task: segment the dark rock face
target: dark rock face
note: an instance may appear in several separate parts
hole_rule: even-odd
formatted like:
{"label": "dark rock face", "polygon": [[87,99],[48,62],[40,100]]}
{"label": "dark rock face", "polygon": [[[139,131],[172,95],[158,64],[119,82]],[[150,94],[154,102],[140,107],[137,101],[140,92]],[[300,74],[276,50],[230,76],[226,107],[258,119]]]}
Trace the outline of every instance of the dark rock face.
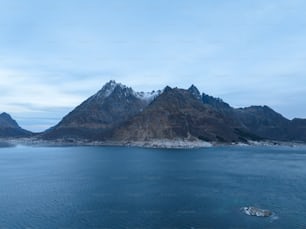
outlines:
{"label": "dark rock face", "polygon": [[245,135],[249,140],[249,137],[254,140],[258,140],[258,137],[251,134],[247,127],[243,124],[237,115],[236,110],[227,103],[225,103],[222,99],[213,97],[203,93],[201,99],[202,102],[208,106],[212,107],[212,108],[218,112],[222,113],[224,117],[226,117],[228,123],[234,123],[235,125],[241,127],[236,131],[239,132],[242,136]]}
{"label": "dark rock face", "polygon": [[2,113],[1,115],[0,113],[0,136],[1,138],[16,137],[27,137],[32,135],[32,133],[28,131],[21,128],[17,123],[10,115],[6,113]]}
{"label": "dark rock face", "polygon": [[236,133],[235,129],[241,126],[235,126],[235,123],[228,123],[226,117],[221,113],[204,104],[189,90],[178,89],[176,88],[172,89],[167,87],[161,95],[149,106],[142,112],[127,122],[119,128],[114,131],[114,139],[127,141],[140,140],[165,139],[200,139],[208,141],[215,141],[226,142],[239,141],[240,136]]}
{"label": "dark rock face", "polygon": [[288,140],[295,141],[297,141],[306,142],[306,119],[300,119],[296,118],[292,120],[290,124]]}
{"label": "dark rock face", "polygon": [[103,140],[108,138],[111,130],[140,112],[147,106],[150,101],[138,98],[132,89],[120,84],[118,84],[114,81],[110,81],[97,93],[85,101],[66,116],[62,120],[59,124],[49,130],[40,137],[46,139],[69,138],[75,138],[95,140]]}
{"label": "dark rock face", "polygon": [[230,105],[224,102],[220,99],[204,94],[203,93],[202,98],[203,103],[208,105],[212,107],[216,110],[220,112],[230,120],[238,125],[242,125],[241,129],[237,130],[241,135],[250,140],[261,140],[268,139],[272,140],[289,141],[306,141],[306,120],[302,119],[295,119],[291,121],[287,119],[267,106],[254,106],[243,108],[236,109],[231,107]]}
{"label": "dark rock face", "polygon": [[229,104],[225,103],[222,99],[213,97],[208,95],[204,93],[202,95],[202,100],[204,104],[207,104],[211,106],[220,111],[232,111],[233,109]]}

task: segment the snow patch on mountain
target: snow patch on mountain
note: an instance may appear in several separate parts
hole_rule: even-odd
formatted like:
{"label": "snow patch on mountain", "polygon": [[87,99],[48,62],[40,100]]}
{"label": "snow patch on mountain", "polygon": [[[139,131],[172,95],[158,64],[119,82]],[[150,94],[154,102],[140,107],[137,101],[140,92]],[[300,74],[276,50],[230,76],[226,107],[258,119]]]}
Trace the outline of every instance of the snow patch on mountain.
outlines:
{"label": "snow patch on mountain", "polygon": [[126,97],[127,97],[130,95],[132,95],[141,100],[147,102],[145,103],[149,103],[152,101],[163,92],[159,91],[161,90],[149,92],[136,92],[131,88],[124,85],[113,80],[111,80],[103,86],[101,90],[94,95],[91,99],[102,101],[106,98],[110,96],[116,89],[116,88],[120,87],[122,92],[122,95]]}
{"label": "snow patch on mountain", "polygon": [[100,91],[94,96],[97,98],[102,99],[107,97],[111,95],[117,86],[121,87],[123,90],[123,88],[127,88],[126,86],[120,83],[116,83],[116,81],[112,80],[110,81],[104,85]]}
{"label": "snow patch on mountain", "polygon": [[149,102],[153,101],[155,98],[161,94],[161,92],[159,89],[158,91],[146,92],[135,92],[135,96],[140,99]]}

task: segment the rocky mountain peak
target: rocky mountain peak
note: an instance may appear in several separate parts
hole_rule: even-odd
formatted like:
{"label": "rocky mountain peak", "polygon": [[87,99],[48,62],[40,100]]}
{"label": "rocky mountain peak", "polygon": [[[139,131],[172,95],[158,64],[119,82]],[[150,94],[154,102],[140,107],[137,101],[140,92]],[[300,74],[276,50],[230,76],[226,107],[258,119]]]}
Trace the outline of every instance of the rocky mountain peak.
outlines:
{"label": "rocky mountain peak", "polygon": [[11,137],[24,137],[31,136],[32,134],[32,133],[26,130],[22,129],[14,119],[7,113],[4,112],[0,114],[0,138]]}
{"label": "rocky mountain peak", "polygon": [[16,121],[13,119],[12,118],[8,113],[3,112],[3,113],[0,114],[0,126],[5,127],[10,127],[19,128],[19,127]]}
{"label": "rocky mountain peak", "polygon": [[168,92],[172,90],[173,89],[169,86],[166,86],[163,91],[164,92]]}
{"label": "rocky mountain peak", "polygon": [[148,102],[140,98],[137,93],[133,91],[133,89],[115,81],[111,80],[103,86],[101,90],[78,106],[63,118],[62,121],[49,131],[44,133],[42,137],[47,139],[58,138],[73,138],[96,139],[103,139],[110,134],[111,130],[114,128],[140,112],[148,105]]}
{"label": "rocky mountain peak", "polygon": [[8,119],[8,120],[13,118],[8,114],[9,113],[4,112],[0,114],[0,117],[4,119]]}
{"label": "rocky mountain peak", "polygon": [[125,85],[118,83],[115,82],[117,81],[111,80],[105,84],[100,91],[97,92],[94,96],[95,99],[102,99],[106,98],[112,94],[116,88],[122,88],[120,89],[128,88]]}
{"label": "rocky mountain peak", "polygon": [[197,87],[192,84],[189,88],[188,90],[196,99],[201,100],[201,95]]}
{"label": "rocky mountain peak", "polygon": [[112,95],[118,98],[122,98],[126,97],[127,98],[133,96],[145,102],[145,103],[149,103],[155,99],[155,98],[161,94],[161,90],[154,91],[154,90],[150,92],[135,92],[132,88],[117,82],[113,80],[111,80],[103,86],[101,90],[96,93],[92,98],[93,99],[101,101]]}
{"label": "rocky mountain peak", "polygon": [[114,96],[117,96],[119,98],[127,98],[131,96],[134,96],[134,92],[132,88],[126,86],[121,84],[116,84],[112,92],[110,93]]}

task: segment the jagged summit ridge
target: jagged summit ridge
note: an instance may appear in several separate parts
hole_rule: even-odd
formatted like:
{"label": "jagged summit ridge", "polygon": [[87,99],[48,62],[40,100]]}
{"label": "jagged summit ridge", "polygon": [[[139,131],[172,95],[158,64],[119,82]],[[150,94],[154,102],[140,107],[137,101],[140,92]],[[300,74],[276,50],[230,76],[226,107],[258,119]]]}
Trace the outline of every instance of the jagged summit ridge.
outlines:
{"label": "jagged summit ridge", "polygon": [[105,84],[100,91],[99,91],[90,99],[95,100],[102,100],[110,96],[112,93],[117,92],[117,93],[121,91],[122,93],[125,97],[133,95],[134,96],[148,103],[149,103],[162,93],[160,90],[148,92],[142,92],[144,91],[138,92],[133,90],[132,88],[125,85],[121,83],[117,83],[115,80],[111,80]]}
{"label": "jagged summit ridge", "polygon": [[122,87],[120,88],[125,88],[125,86],[119,83],[115,83],[117,82],[113,80],[110,80],[109,82],[105,84],[102,88],[96,95],[98,97],[104,97],[104,98],[109,96],[114,90],[117,86]]}
{"label": "jagged summit ridge", "polygon": [[115,92],[115,93],[122,92],[127,96],[127,94],[134,94],[134,90],[133,92],[132,88],[128,87],[127,86],[120,83],[118,83],[114,80],[111,80],[105,84],[96,94],[92,96],[92,99],[97,100],[101,100],[105,99],[110,96]]}

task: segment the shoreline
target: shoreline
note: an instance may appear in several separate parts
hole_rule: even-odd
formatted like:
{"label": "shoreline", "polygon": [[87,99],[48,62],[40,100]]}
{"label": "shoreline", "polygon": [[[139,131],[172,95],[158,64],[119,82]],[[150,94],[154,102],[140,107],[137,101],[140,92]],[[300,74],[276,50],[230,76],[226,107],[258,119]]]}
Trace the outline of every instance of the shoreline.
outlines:
{"label": "shoreline", "polygon": [[216,144],[208,142],[203,141],[177,140],[163,140],[141,141],[87,141],[81,140],[70,142],[72,141],[56,140],[43,140],[32,138],[22,138],[18,139],[0,139],[0,142],[4,143],[7,145],[15,145],[38,146],[111,146],[134,147],[148,148],[175,149],[186,149],[203,148],[207,148],[212,147]]}
{"label": "shoreline", "polygon": [[222,146],[235,146],[242,147],[263,146],[269,147],[276,146],[293,147],[306,146],[306,143],[298,142],[285,142],[269,140],[263,141],[250,141],[246,142],[230,143],[208,142],[199,140],[177,139],[170,140],[168,139],[159,139],[147,141],[96,141],[76,140],[72,141],[58,140],[42,140],[35,138],[10,138],[8,139],[0,139],[0,146],[1,144],[5,147],[20,145],[31,146],[70,146],[111,146],[134,147],[146,148],[163,149],[187,149],[208,148]]}

